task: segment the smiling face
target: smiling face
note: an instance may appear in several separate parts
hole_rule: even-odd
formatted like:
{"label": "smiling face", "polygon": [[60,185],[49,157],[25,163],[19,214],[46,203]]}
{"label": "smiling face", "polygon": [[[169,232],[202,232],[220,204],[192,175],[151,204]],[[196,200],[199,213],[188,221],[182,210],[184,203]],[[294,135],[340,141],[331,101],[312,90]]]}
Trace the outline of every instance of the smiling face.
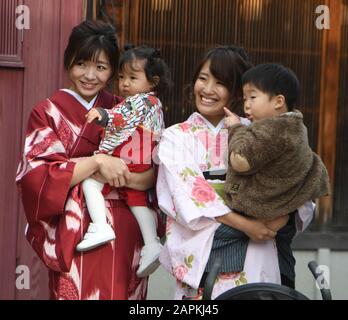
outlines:
{"label": "smiling face", "polygon": [[72,90],[79,94],[82,98],[89,102],[97,95],[99,91],[106,87],[107,83],[112,75],[112,70],[106,55],[104,51],[101,51],[97,57],[96,61],[82,61],[84,60],[79,61],[70,68],[69,72],[69,77],[72,83]]}
{"label": "smiling face", "polygon": [[276,116],[282,112],[283,112],[284,108],[281,108],[283,100],[282,96],[276,96],[272,97],[268,94],[261,91],[252,84],[248,83],[243,86],[244,105],[244,109],[245,115],[248,119],[252,121],[256,121]]}
{"label": "smiling face", "polygon": [[122,69],[119,73],[119,92],[121,96],[126,97],[132,96],[136,94],[149,92],[153,90],[153,85],[148,80],[146,76],[144,68],[145,64],[145,60],[135,60],[124,64]]}
{"label": "smiling face", "polygon": [[231,96],[226,86],[213,76],[210,70],[210,61],[208,60],[203,66],[199,73],[196,81],[194,87],[195,104],[200,114],[206,118],[210,122],[215,126],[222,120],[225,114],[224,111],[224,107],[228,107],[231,100]]}

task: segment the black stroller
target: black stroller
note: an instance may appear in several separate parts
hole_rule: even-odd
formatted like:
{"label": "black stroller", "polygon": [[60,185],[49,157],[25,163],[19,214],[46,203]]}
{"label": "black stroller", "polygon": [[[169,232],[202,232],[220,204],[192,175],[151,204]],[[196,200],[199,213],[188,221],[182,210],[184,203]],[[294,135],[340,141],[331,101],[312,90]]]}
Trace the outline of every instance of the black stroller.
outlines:
{"label": "black stroller", "polygon": [[[251,283],[231,289],[215,298],[218,300],[309,300],[309,298],[296,290],[282,285],[267,283]],[[211,296],[214,284],[222,262],[222,259],[216,259],[211,271],[209,273],[205,282],[203,300],[211,300]],[[332,300],[330,289],[328,289],[327,282],[320,272],[318,272],[318,265],[315,261],[311,261],[308,266],[314,277],[317,282],[319,281],[319,276],[321,282],[319,285],[323,301],[324,300]]]}

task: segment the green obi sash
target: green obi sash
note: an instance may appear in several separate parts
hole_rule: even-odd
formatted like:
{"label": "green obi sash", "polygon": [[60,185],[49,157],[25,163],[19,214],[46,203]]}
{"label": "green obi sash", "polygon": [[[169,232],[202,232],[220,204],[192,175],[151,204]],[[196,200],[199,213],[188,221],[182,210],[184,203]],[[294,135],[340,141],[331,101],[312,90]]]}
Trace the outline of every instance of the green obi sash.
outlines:
{"label": "green obi sash", "polygon": [[223,199],[225,199],[224,183],[222,182],[213,182],[213,184],[210,180],[209,183],[213,188],[218,195]]}

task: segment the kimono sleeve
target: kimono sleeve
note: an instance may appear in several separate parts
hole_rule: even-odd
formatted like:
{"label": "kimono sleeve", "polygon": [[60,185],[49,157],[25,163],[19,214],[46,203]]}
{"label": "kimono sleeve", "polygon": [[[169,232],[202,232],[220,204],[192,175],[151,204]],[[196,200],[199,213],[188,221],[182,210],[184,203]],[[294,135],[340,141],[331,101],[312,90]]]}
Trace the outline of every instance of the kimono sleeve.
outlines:
{"label": "kimono sleeve", "polygon": [[249,126],[238,124],[230,128],[229,133],[229,158],[232,152],[238,154],[247,159],[250,166],[250,170],[238,174],[253,174],[265,165],[275,159],[284,151],[285,145],[285,140],[283,136],[283,129],[279,126],[272,126],[271,121],[264,121],[261,123],[254,123]]}
{"label": "kimono sleeve", "polygon": [[16,180],[21,192],[24,209],[29,223],[33,223],[39,220],[44,220],[54,216],[63,214],[65,205],[70,188],[70,184],[74,169],[75,163],[69,160],[64,144],[58,137],[54,121],[49,115],[42,110],[39,111],[34,109],[30,116],[25,141],[23,156],[18,168]]}
{"label": "kimono sleeve", "polygon": [[161,209],[178,223],[192,230],[199,230],[211,225],[217,223],[214,218],[229,213],[230,209],[225,205],[223,201],[205,179],[194,157],[194,138],[190,135],[179,131],[172,127],[164,131],[159,148],[159,157],[160,161],[157,188],[158,202]]}
{"label": "kimono sleeve", "polygon": [[101,149],[107,150],[109,154],[113,153],[114,149],[129,139],[133,135],[137,128],[144,120],[148,111],[150,106],[148,105],[149,99],[147,99],[147,95],[139,94],[129,97],[109,110],[105,109],[108,115],[108,122],[105,128],[105,136],[101,143]]}
{"label": "kimono sleeve", "polygon": [[296,232],[297,230],[296,236],[301,232],[305,231],[305,230],[309,225],[313,219],[316,207],[315,203],[311,201],[307,201],[304,205],[297,209],[297,212],[295,218]]}

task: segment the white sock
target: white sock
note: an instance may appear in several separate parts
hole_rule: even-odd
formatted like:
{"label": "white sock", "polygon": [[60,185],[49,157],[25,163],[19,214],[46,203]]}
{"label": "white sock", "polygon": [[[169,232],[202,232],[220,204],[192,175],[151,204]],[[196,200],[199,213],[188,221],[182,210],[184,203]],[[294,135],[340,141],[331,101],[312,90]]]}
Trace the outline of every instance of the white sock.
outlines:
{"label": "white sock", "polygon": [[157,241],[156,221],[155,218],[154,214],[155,214],[152,210],[147,207],[135,206],[137,207],[131,206],[130,209],[135,217],[139,225],[143,238],[145,245],[149,244],[153,242]]}
{"label": "white sock", "polygon": [[103,224],[107,223],[106,218],[106,210],[104,197],[102,191],[104,184],[97,181],[91,178],[88,178],[82,182],[82,186],[89,214],[93,223],[99,224]]}

